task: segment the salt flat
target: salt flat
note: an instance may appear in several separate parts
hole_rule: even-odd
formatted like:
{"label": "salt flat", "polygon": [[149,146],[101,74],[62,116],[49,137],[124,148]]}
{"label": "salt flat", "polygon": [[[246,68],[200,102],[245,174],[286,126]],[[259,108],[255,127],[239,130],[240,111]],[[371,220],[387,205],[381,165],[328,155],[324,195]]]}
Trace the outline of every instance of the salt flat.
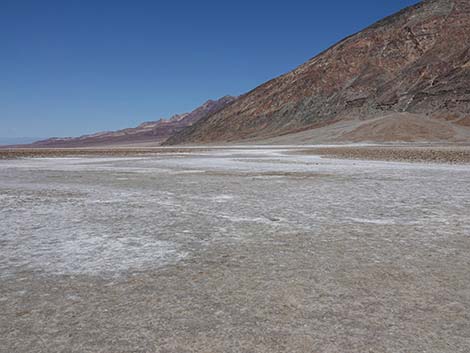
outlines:
{"label": "salt flat", "polygon": [[172,152],[149,156],[129,157],[26,158],[0,161],[0,352],[402,352],[468,352],[470,333],[470,165],[430,164],[331,159],[313,155],[292,153],[292,147],[247,147],[215,149],[190,153]]}

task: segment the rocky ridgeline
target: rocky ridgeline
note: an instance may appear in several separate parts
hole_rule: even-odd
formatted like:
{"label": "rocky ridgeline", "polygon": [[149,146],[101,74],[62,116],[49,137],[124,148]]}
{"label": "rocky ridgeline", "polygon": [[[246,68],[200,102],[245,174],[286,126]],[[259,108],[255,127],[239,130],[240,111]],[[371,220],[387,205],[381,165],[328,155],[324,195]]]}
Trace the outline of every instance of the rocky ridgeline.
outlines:
{"label": "rocky ridgeline", "polygon": [[116,131],[105,132],[73,138],[53,138],[33,143],[31,147],[49,148],[50,147],[60,148],[77,147],[88,147],[122,145],[147,144],[160,144],[174,134],[195,123],[201,119],[222,109],[234,101],[238,97],[225,96],[217,100],[209,100],[199,107],[189,113],[175,115],[168,120],[162,119],[155,121],[145,122],[134,128],[129,128]]}
{"label": "rocky ridgeline", "polygon": [[442,119],[452,118],[467,119],[470,115],[470,12],[470,2],[466,0],[426,0],[385,19],[358,33],[345,39],[297,68],[256,88],[217,113],[209,116],[170,138],[167,144],[221,142],[228,142],[246,139],[267,138],[314,128],[330,123],[352,118],[363,119],[399,112],[406,112]]}

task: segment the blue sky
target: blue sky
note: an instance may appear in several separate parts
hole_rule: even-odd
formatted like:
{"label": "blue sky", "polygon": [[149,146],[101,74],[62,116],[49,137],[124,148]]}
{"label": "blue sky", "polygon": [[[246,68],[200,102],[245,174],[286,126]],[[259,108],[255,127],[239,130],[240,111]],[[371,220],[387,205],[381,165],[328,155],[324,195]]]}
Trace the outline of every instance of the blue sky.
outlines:
{"label": "blue sky", "polygon": [[270,1],[158,1],[134,0],[56,1],[0,0],[0,137],[32,136],[36,137],[73,136],[104,130],[112,130],[136,125],[143,121],[152,120],[191,110],[210,98],[241,94],[270,79],[294,68],[344,37],[360,30],[378,20],[418,1],[414,0],[338,0],[325,2],[292,0],[280,2]]}

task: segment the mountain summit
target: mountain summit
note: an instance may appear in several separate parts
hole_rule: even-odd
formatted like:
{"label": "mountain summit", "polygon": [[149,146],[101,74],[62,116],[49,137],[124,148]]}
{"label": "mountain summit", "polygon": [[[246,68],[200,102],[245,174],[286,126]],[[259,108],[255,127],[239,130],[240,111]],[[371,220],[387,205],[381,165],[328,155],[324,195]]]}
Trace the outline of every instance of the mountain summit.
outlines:
{"label": "mountain summit", "polygon": [[268,82],[247,93],[225,108],[200,120],[195,124],[177,133],[168,140],[167,144],[221,142],[268,138],[328,126],[334,123],[349,121],[362,128],[363,138],[353,131],[345,132],[351,140],[372,139],[384,133],[390,133],[389,139],[397,138],[393,133],[404,134],[403,140],[408,138],[405,129],[417,134],[425,139],[430,136],[444,139],[455,138],[454,126],[470,126],[470,17],[470,0],[427,0],[399,12],[378,22],[362,31],[343,40],[292,71]]}
{"label": "mountain summit", "polygon": [[100,146],[150,144],[160,144],[173,134],[195,123],[199,120],[223,108],[236,99],[236,97],[229,96],[225,96],[217,100],[209,100],[199,107],[189,113],[175,115],[168,120],[162,119],[155,121],[145,122],[134,128],[129,128],[116,131],[101,132],[99,133],[77,137],[61,138],[52,138],[36,142],[31,145],[33,147],[83,147]]}

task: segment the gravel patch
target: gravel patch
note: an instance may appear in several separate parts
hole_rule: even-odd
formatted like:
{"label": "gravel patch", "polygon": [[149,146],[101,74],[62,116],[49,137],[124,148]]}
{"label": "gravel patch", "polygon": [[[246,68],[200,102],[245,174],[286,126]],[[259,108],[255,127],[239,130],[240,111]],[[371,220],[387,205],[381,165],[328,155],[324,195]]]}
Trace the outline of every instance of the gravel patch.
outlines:
{"label": "gravel patch", "polygon": [[305,149],[295,153],[322,155],[334,158],[359,159],[373,160],[392,161],[421,162],[444,163],[460,164],[465,163],[470,163],[470,147],[401,147],[397,146],[363,147],[324,147]]}

